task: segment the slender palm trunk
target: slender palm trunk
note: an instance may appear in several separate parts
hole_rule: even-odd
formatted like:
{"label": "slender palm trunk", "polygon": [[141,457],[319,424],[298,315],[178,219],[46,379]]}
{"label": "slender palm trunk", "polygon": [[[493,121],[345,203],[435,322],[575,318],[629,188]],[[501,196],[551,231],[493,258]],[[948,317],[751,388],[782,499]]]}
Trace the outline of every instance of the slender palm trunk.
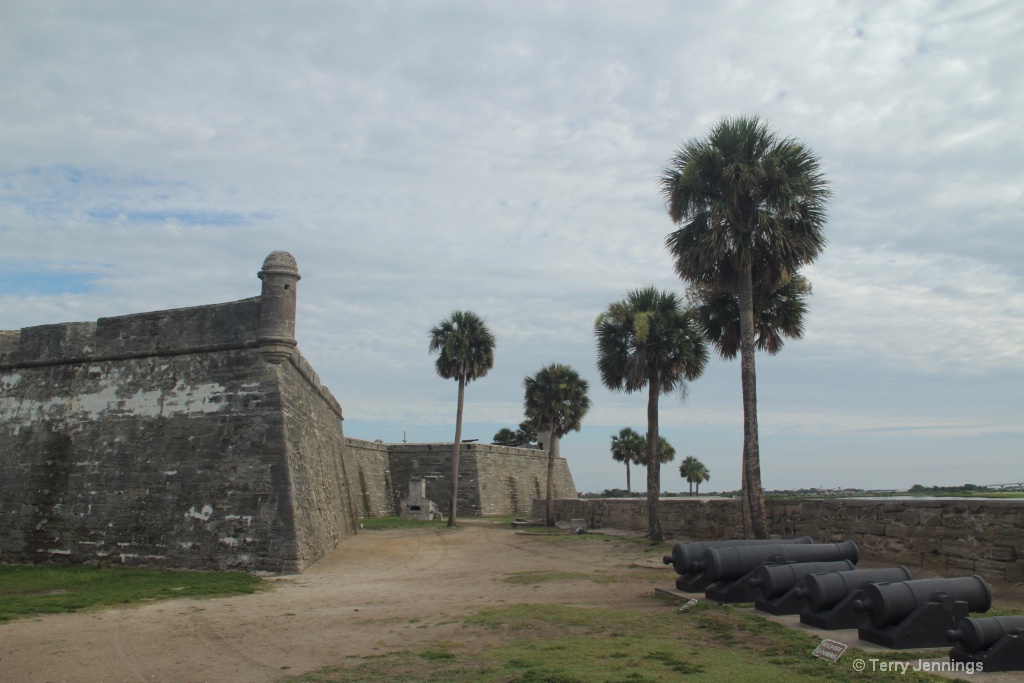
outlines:
{"label": "slender palm trunk", "polygon": [[694,487],[692,481],[689,481],[689,496],[693,496]]}
{"label": "slender palm trunk", "polygon": [[761,482],[758,433],[753,309],[752,274],[749,264],[741,271],[739,284],[740,336],[742,398],[744,417],[743,484],[743,518],[744,534],[747,538],[768,539],[769,532]]}
{"label": "slender palm trunk", "polygon": [[648,447],[647,488],[648,513],[649,521],[649,536],[652,543],[659,543],[663,541],[663,534],[660,522],[659,506],[660,484],[659,429],[658,418],[658,401],[660,393],[660,382],[656,376],[649,379],[647,447]]}
{"label": "slender palm trunk", "polygon": [[557,436],[553,424],[551,430],[547,468],[546,509],[546,523],[548,527],[555,527],[554,507],[553,505],[554,493],[553,480],[555,459],[558,455],[559,447],[559,437]]}
{"label": "slender palm trunk", "polygon": [[459,464],[465,389],[466,380],[464,376],[460,376],[458,384],[458,396],[456,428],[452,453],[452,467],[451,478],[452,486],[449,518],[447,523],[447,527],[454,527],[456,523],[458,490],[459,486]]}
{"label": "slender palm trunk", "polygon": [[628,455],[625,462],[626,466],[627,482],[627,496],[631,496],[630,468],[629,465],[629,457]]}

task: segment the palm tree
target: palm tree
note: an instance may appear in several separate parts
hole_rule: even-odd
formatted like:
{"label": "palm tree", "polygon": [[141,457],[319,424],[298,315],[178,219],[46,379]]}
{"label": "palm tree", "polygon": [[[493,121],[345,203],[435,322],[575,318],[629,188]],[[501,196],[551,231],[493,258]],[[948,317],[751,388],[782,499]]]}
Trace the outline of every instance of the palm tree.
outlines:
{"label": "palm tree", "polygon": [[[663,465],[674,460],[676,453],[675,449],[663,436],[659,436],[658,441],[658,459],[660,464]],[[641,437],[643,451],[646,455],[647,449],[647,442],[646,437]],[[640,464],[646,467],[648,463],[643,459]]]}
{"label": "palm tree", "polygon": [[698,465],[691,474],[694,483],[696,487],[696,493],[699,497],[699,488],[700,484],[710,479],[710,473],[706,466],[702,463],[698,463]]}
{"label": "palm tree", "polygon": [[707,467],[698,459],[693,456],[687,456],[680,466],[680,476],[684,477],[690,485],[689,495],[692,496],[694,492],[694,484],[696,483],[698,496],[699,494],[699,486],[703,481],[707,481],[710,477]]}
{"label": "palm tree", "polygon": [[663,536],[659,516],[660,470],[658,420],[658,401],[660,394],[680,390],[685,392],[685,381],[693,381],[701,375],[708,360],[707,346],[701,335],[692,310],[683,308],[682,301],[674,294],[649,287],[631,292],[622,300],[611,304],[598,318],[595,324],[598,352],[598,366],[603,382],[609,389],[632,393],[648,387],[647,418],[647,486],[649,533],[652,542],[662,542]]}
{"label": "palm tree", "polygon": [[626,466],[627,484],[626,494],[631,496],[630,464],[642,464],[646,446],[644,437],[631,428],[627,427],[620,430],[619,434],[611,436],[611,451],[613,459],[618,462],[624,462]]}
{"label": "palm tree", "polygon": [[483,377],[493,367],[495,339],[482,319],[472,312],[456,310],[430,331],[430,352],[439,352],[434,366],[441,377],[458,380],[458,391],[456,425],[452,456],[452,488],[448,526],[452,528],[456,524],[459,475],[459,461],[465,393],[465,387],[468,382]]}
{"label": "palm tree", "polygon": [[739,341],[744,419],[743,486],[743,524],[746,537],[768,538],[769,530],[761,484],[757,416],[755,352],[754,282],[774,284],[816,259],[824,247],[825,208],[831,195],[817,156],[797,140],[779,137],[755,116],[720,119],[705,138],[694,138],[683,143],[662,175],[661,186],[671,220],[681,227],[668,236],[666,243],[675,260],[676,273],[686,282],[736,294],[739,312]]}
{"label": "palm tree", "polygon": [[690,483],[689,495],[693,496],[693,482],[690,476],[696,466],[699,462],[694,456],[687,456],[680,465],[680,476],[686,479]]}
{"label": "palm tree", "polygon": [[530,425],[538,431],[550,430],[551,434],[548,450],[546,505],[546,525],[553,527],[555,523],[553,502],[554,496],[553,479],[555,459],[558,455],[560,438],[571,431],[578,431],[581,427],[582,420],[592,404],[588,396],[589,384],[571,366],[560,364],[551,364],[538,371],[535,375],[524,378],[524,412]]}

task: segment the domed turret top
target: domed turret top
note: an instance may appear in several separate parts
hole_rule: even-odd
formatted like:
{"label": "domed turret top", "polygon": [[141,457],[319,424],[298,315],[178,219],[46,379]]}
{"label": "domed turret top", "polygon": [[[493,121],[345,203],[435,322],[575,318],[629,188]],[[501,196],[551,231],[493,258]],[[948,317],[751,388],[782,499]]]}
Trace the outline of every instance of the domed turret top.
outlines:
{"label": "domed turret top", "polygon": [[262,279],[264,273],[275,273],[299,276],[296,260],[291,254],[285,251],[272,251],[266,258],[259,274]]}

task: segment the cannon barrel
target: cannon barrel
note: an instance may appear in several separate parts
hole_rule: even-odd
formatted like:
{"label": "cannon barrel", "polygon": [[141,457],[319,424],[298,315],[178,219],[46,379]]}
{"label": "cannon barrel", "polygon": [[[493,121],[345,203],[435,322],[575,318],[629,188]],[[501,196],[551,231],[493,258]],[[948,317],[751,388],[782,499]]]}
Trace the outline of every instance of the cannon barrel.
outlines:
{"label": "cannon barrel", "polygon": [[752,588],[759,588],[764,598],[768,600],[782,595],[794,587],[803,579],[811,574],[839,572],[853,570],[856,566],[849,560],[840,560],[827,562],[808,562],[772,565],[764,565],[760,567],[755,575],[750,578],[749,583]]}
{"label": "cannon barrel", "polygon": [[875,627],[882,627],[898,623],[913,612],[919,605],[945,595],[956,601],[965,602],[970,612],[985,612],[991,607],[991,590],[987,583],[978,575],[966,577],[913,580],[893,583],[874,583],[865,585],[863,598],[854,602],[853,606],[855,611],[868,614]]}
{"label": "cannon barrel", "polygon": [[801,586],[797,588],[797,595],[804,598],[811,612],[818,612],[830,609],[839,603],[852,593],[870,583],[895,582],[907,581],[913,578],[910,572],[904,567],[858,570],[806,576]]}
{"label": "cannon barrel", "polygon": [[747,547],[708,548],[704,554],[704,575],[712,581],[733,581],[765,563],[814,562],[849,560],[856,564],[859,558],[857,546],[853,541],[844,541],[840,543],[826,544],[788,545],[766,545]]}
{"label": "cannon barrel", "polygon": [[967,653],[973,653],[989,649],[1005,636],[1024,634],[1024,616],[1005,616],[1003,617],[990,617],[977,619],[969,617],[961,619],[956,623],[956,628],[946,632],[948,640],[958,643],[961,649]]}
{"label": "cannon barrel", "polygon": [[701,572],[704,568],[703,561],[703,554],[706,549],[736,546],[742,546],[800,544],[812,544],[813,540],[809,535],[793,539],[769,540],[743,540],[705,541],[675,544],[672,550],[672,555],[667,555],[662,558],[665,565],[671,564],[677,573],[681,575]]}

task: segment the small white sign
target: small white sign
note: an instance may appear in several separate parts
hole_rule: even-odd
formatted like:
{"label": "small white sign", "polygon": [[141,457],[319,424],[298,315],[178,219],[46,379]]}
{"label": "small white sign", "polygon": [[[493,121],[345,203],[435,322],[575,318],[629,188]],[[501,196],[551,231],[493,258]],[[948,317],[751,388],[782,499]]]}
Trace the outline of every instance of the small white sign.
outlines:
{"label": "small white sign", "polygon": [[812,653],[813,656],[835,662],[837,662],[849,646],[842,643],[829,639],[824,639]]}

